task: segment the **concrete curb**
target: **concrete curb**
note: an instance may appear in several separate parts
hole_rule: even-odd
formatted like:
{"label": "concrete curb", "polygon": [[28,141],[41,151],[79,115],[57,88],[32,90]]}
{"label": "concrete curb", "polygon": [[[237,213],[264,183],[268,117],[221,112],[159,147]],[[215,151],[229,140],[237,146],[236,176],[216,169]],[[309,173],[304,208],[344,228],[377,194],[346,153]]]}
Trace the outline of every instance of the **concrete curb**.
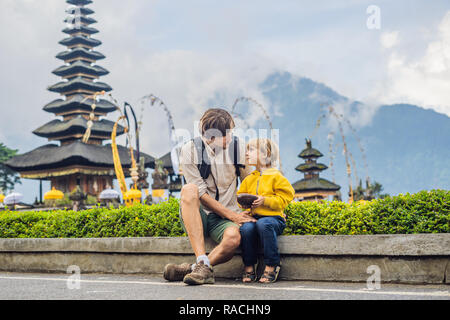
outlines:
{"label": "concrete curb", "polygon": [[[410,235],[300,236],[279,236],[279,247],[282,258],[282,268],[281,279],[293,280],[342,281],[366,281],[373,274],[367,268],[372,265],[380,271],[381,282],[416,283],[450,283],[450,234],[416,234]],[[193,261],[193,253],[187,237],[163,238],[115,238],[13,239],[0,239],[0,271],[35,272],[66,272],[69,265],[78,265],[83,273],[161,273],[165,264],[172,262],[177,263]],[[238,250],[235,257],[228,263],[215,267],[216,276],[230,278],[240,277],[242,270],[242,261]],[[208,253],[216,245],[208,238],[206,242]]]}

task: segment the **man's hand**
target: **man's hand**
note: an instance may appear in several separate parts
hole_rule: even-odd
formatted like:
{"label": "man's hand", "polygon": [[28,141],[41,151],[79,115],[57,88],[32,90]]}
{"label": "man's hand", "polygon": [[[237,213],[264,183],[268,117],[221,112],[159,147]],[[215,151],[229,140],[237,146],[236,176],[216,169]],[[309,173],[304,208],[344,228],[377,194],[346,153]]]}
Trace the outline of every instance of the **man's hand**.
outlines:
{"label": "man's hand", "polygon": [[253,202],[251,208],[254,209],[263,205],[264,203],[265,198],[262,196],[258,195],[258,198],[254,201]]}
{"label": "man's hand", "polygon": [[241,227],[244,223],[251,222],[256,222],[257,220],[246,213],[244,212],[240,213],[236,213],[231,220],[237,224],[239,224]]}
{"label": "man's hand", "polygon": [[257,220],[247,214],[243,213],[238,213],[231,210],[225,207],[220,203],[213,198],[207,193],[206,193],[200,197],[200,202],[208,208],[220,216],[234,222],[239,225],[241,225],[247,222],[256,222]]}

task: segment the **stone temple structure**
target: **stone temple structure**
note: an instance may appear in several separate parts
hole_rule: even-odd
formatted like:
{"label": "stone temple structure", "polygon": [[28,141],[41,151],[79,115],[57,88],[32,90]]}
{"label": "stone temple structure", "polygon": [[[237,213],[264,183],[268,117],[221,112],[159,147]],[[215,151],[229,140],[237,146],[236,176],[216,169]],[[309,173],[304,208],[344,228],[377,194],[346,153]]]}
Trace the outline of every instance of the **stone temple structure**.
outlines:
{"label": "stone temple structure", "polygon": [[[105,99],[94,100],[94,94],[101,92],[106,93],[113,89],[107,84],[100,81],[100,77],[109,74],[108,70],[95,63],[106,57],[95,49],[101,45],[101,41],[91,37],[99,31],[90,26],[97,22],[91,16],[94,12],[85,5],[92,4],[92,0],[66,0],[70,7],[66,10],[69,15],[64,21],[68,26],[62,31],[68,36],[59,42],[67,49],[57,54],[56,58],[62,61],[63,65],[54,70],[53,74],[60,76],[62,80],[47,89],[62,96],[46,105],[42,110],[54,114],[57,118],[32,131],[36,135],[47,139],[51,143],[14,157],[7,162],[7,166],[20,173],[22,178],[44,180],[51,180],[51,186],[66,193],[72,192],[78,185],[84,193],[96,196],[103,190],[112,186],[115,175],[111,145],[106,145],[102,142],[111,139],[114,122],[101,118],[116,110],[116,106]],[[129,177],[129,169],[131,165],[131,157],[128,149],[122,146],[118,146],[119,155],[124,169],[125,175]],[[141,153],[146,168],[154,168],[154,157]],[[117,135],[124,134],[124,128],[118,125]],[[89,132],[87,141],[82,137]]]}
{"label": "stone temple structure", "polygon": [[334,183],[318,176],[320,172],[328,168],[325,164],[317,163],[317,158],[324,156],[320,151],[312,147],[311,140],[307,139],[306,142],[306,148],[298,155],[305,160],[305,162],[297,166],[296,170],[304,173],[304,178],[294,183],[293,185],[295,192],[294,199],[301,201],[318,201],[327,197],[328,196],[336,196],[341,186],[334,184]]}

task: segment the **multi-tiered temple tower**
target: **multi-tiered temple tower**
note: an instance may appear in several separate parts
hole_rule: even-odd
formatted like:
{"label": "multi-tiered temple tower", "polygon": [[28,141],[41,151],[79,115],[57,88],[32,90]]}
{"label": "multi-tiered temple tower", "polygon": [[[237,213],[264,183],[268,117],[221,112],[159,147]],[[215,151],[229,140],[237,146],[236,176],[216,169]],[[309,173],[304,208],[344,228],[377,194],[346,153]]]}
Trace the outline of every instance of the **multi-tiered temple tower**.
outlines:
{"label": "multi-tiered temple tower", "polygon": [[304,173],[304,178],[294,183],[293,187],[295,191],[295,198],[301,201],[317,201],[323,199],[328,196],[336,196],[340,188],[340,186],[318,176],[320,172],[328,168],[325,164],[317,163],[317,158],[324,156],[320,151],[312,147],[311,140],[307,139],[306,142],[306,148],[302,150],[298,157],[303,158],[306,162],[297,166],[296,170]]}
{"label": "multi-tiered temple tower", "polygon": [[[50,141],[60,141],[59,145],[55,144],[49,144],[10,159],[6,164],[14,170],[20,173],[23,178],[46,180],[51,180],[51,186],[65,192],[71,192],[78,184],[84,192],[92,195],[96,195],[106,188],[112,186],[115,175],[111,146],[103,145],[103,141],[111,139],[114,122],[100,118],[117,109],[109,100],[101,99],[94,102],[94,94],[102,91],[108,92],[113,89],[107,84],[99,81],[100,77],[109,73],[106,69],[95,64],[106,57],[95,49],[102,42],[91,37],[99,31],[89,26],[97,21],[89,16],[95,12],[84,6],[93,2],[90,0],[66,0],[71,5],[67,11],[69,15],[65,20],[68,26],[62,31],[69,36],[58,43],[68,48],[56,56],[65,63],[52,72],[63,80],[47,89],[52,92],[59,93],[62,97],[47,104],[43,109],[61,118],[53,120],[38,128],[33,133]],[[128,169],[132,166],[128,149],[122,146],[118,146],[119,154],[126,175],[129,175]],[[145,167],[154,167],[154,158],[141,153],[145,160]],[[124,128],[118,125],[117,135],[124,134]],[[82,142],[82,139],[89,127],[88,141]]]}

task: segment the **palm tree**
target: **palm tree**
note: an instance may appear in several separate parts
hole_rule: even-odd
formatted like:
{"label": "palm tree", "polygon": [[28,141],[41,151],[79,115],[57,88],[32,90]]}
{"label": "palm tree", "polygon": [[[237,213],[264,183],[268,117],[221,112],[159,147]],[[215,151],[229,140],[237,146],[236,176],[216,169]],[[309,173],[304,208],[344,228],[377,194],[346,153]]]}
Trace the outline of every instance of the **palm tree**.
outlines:
{"label": "palm tree", "polygon": [[375,181],[376,182],[369,184],[366,180],[366,188],[362,188],[362,182],[360,179],[359,185],[353,191],[353,197],[354,201],[365,200],[369,201],[377,198],[381,199],[386,197],[390,195],[388,194],[382,194],[383,187],[380,183]]}

